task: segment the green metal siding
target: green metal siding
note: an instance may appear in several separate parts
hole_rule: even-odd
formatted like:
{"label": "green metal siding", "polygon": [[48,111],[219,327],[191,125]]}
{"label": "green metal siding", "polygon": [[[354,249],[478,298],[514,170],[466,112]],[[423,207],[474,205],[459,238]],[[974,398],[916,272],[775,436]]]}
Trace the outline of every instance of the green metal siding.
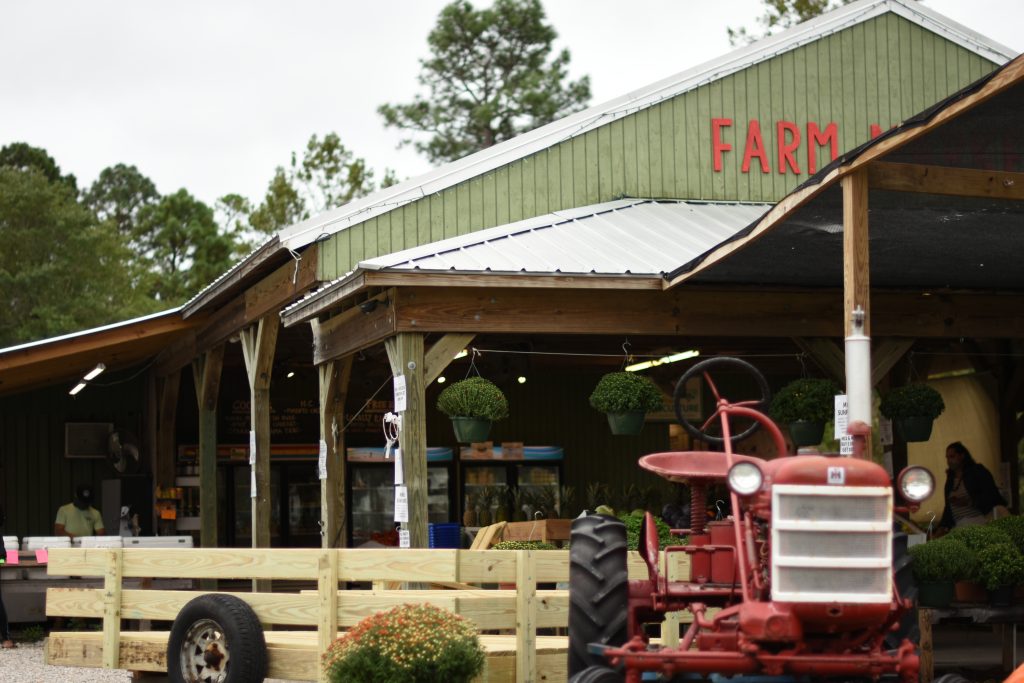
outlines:
{"label": "green metal siding", "polygon": [[[995,64],[892,13],[870,20],[636,112],[500,168],[342,231],[321,243],[321,278],[330,280],[353,268],[360,260],[561,209],[607,201],[625,196],[716,200],[777,201],[808,177],[808,122],[816,122],[823,131],[828,122],[837,122],[839,154],[869,140],[871,123],[887,129],[991,71]],[[798,124],[802,141],[794,156],[801,174],[778,172],[776,122],[789,121]],[[759,120],[770,171],[763,174],[756,158],[747,174],[740,171],[749,120]],[[723,130],[722,141],[732,145],[720,173],[713,172],[711,118],[731,118],[734,125]],[[814,153],[818,170],[832,160],[826,145]]]}

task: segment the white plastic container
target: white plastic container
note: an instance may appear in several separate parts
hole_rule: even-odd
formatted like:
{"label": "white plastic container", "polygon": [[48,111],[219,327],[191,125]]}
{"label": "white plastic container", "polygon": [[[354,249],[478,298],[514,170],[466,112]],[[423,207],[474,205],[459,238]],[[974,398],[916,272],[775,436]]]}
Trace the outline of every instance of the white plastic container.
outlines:
{"label": "white plastic container", "polygon": [[[29,551],[58,548],[71,548],[71,539],[66,536],[38,536],[36,537],[26,537],[22,539],[22,550]],[[57,576],[49,575],[46,568],[42,567],[28,569],[26,572],[26,579],[67,579],[67,576]]]}
{"label": "white plastic container", "polygon": [[123,540],[121,536],[85,536],[83,537],[76,537],[73,542],[73,546],[85,548],[123,548]]}

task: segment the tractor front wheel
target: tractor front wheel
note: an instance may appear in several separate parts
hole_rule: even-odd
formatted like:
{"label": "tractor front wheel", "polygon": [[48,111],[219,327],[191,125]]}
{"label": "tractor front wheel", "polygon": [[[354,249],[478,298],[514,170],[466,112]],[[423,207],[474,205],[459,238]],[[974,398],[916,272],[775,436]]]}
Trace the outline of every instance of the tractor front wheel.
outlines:
{"label": "tractor front wheel", "polygon": [[[573,681],[578,681],[574,676],[595,669],[606,668],[607,661],[601,656],[590,653],[588,648],[591,643],[617,647],[622,646],[627,640],[628,600],[627,550],[625,526],[618,518],[601,515],[593,515],[574,520],[571,533],[568,639],[569,643],[569,674]],[[585,678],[579,680],[589,683],[608,683],[621,679]]]}
{"label": "tractor front wheel", "polygon": [[590,666],[577,674],[570,679],[568,683],[623,683],[624,677],[618,672],[606,666]]}

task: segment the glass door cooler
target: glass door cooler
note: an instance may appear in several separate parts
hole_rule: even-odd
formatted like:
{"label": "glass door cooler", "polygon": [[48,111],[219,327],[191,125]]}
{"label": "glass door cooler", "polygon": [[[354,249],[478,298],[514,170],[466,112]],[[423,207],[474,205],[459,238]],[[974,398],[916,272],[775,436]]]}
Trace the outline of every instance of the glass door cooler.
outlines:
{"label": "glass door cooler", "polygon": [[[394,458],[385,458],[384,448],[347,448],[347,503],[349,547],[359,547],[369,543],[387,546],[398,546],[398,536],[394,519]],[[427,447],[428,472],[428,522],[433,523],[445,523],[453,521],[454,499],[453,453],[451,449]]]}
{"label": "glass door cooler", "polygon": [[462,448],[460,454],[462,490],[459,497],[461,520],[466,527],[484,526],[499,521],[523,521],[535,518],[536,512],[547,518],[557,517],[561,511],[561,492],[563,451],[561,447],[545,446],[522,446],[518,444],[491,447],[481,444]]}

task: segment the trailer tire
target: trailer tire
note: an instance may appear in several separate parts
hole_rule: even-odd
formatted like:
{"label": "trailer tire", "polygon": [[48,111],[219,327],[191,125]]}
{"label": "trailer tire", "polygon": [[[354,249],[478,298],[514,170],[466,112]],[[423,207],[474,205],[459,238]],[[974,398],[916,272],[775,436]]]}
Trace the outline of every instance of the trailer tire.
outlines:
{"label": "trailer tire", "polygon": [[569,645],[569,677],[608,664],[602,656],[590,653],[588,647],[591,643],[619,647],[627,641],[628,603],[627,551],[625,525],[617,518],[601,515],[592,515],[574,520],[571,533],[568,637]]}
{"label": "trailer tire", "polygon": [[174,620],[170,633],[167,651],[168,680],[176,682],[193,683],[246,683],[265,680],[268,671],[267,650],[262,626],[250,606],[238,597],[225,594],[206,594],[189,601]]}
{"label": "trailer tire", "polygon": [[624,679],[622,674],[606,666],[591,666],[578,673],[569,680],[569,683],[623,683]]}

